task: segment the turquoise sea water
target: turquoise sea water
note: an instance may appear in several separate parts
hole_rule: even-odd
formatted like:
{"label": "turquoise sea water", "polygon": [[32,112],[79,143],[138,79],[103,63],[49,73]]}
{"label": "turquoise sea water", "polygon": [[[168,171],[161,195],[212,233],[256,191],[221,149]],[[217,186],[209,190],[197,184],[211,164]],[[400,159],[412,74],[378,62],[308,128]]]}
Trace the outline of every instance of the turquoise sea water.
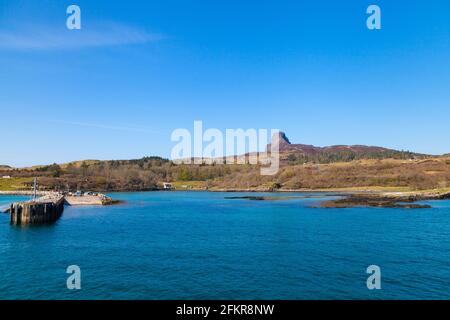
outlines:
{"label": "turquoise sea water", "polygon": [[[429,202],[434,208],[418,210],[370,208],[335,209],[310,208],[320,200],[316,198],[275,201],[227,200],[225,196],[243,196],[243,193],[165,192],[112,194],[114,198],[125,200],[124,204],[107,207],[66,207],[63,216],[55,225],[34,227],[11,227],[6,214],[0,215],[0,299],[315,299],[450,299],[450,201]],[[66,288],[66,268],[70,265],[79,265],[82,275],[82,290],[71,291]],[[366,286],[366,268],[373,264],[380,266],[382,277],[382,289],[370,291]],[[23,198],[0,196],[0,208]]]}

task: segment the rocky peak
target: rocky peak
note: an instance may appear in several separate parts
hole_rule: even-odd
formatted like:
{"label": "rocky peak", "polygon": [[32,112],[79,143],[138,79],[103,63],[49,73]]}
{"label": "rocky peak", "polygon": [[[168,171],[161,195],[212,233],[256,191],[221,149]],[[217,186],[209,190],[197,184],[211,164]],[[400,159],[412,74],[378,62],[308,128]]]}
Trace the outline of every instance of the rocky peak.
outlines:
{"label": "rocky peak", "polygon": [[279,140],[280,145],[285,144],[286,144],[290,145],[291,143],[287,137],[285,133],[280,131],[278,134]]}

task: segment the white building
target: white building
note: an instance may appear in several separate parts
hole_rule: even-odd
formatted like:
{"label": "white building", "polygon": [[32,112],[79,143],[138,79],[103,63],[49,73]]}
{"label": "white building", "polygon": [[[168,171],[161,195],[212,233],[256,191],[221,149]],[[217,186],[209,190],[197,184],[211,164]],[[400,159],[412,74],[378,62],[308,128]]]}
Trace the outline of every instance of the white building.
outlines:
{"label": "white building", "polygon": [[163,188],[166,190],[171,190],[173,187],[171,183],[163,183]]}

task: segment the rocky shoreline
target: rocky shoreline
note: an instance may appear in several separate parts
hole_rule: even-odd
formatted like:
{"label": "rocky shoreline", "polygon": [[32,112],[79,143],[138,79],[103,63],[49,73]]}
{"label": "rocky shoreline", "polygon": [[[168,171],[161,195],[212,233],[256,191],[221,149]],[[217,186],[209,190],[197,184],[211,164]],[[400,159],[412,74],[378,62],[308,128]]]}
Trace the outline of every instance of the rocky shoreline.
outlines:
{"label": "rocky shoreline", "polygon": [[[321,196],[308,195],[302,196],[288,196],[285,194],[290,192],[313,193],[322,193],[328,196],[333,195],[339,199],[327,200],[320,203],[315,207],[326,208],[341,208],[364,207],[397,208],[418,209],[432,207],[426,204],[417,204],[418,201],[450,199],[450,189],[406,192],[385,192],[372,190],[350,191],[344,189],[312,190],[279,190],[275,191],[251,190],[240,190],[230,189],[228,190],[188,190],[194,192],[202,191],[211,192],[261,192],[280,193],[280,196],[269,195],[247,196],[235,196],[225,197],[225,199],[241,199],[263,201],[269,201],[286,200],[298,198],[320,198]],[[97,201],[87,201],[88,203],[93,204],[109,205],[121,203],[121,201],[105,197]],[[0,191],[0,195],[32,195],[31,191]],[[53,193],[47,191],[38,193],[39,196],[51,195]],[[75,203],[79,202],[77,198]]]}
{"label": "rocky shoreline", "polygon": [[[1,191],[0,189],[0,195],[4,195],[23,196],[30,196],[34,194],[34,192],[32,191]],[[37,191],[36,194],[38,196],[44,196],[48,195],[53,194],[53,192],[47,191]]]}
{"label": "rocky shoreline", "polygon": [[[318,203],[320,204],[313,206],[320,208],[342,208],[365,207],[392,208],[418,209],[431,208],[431,206],[427,204],[418,204],[417,201],[436,200],[441,200],[450,199],[450,191],[434,190],[436,191],[406,192],[385,192],[365,191],[349,193],[338,193],[334,190],[335,194],[330,194],[331,191],[327,192],[327,196],[333,195],[338,197],[338,199],[328,200]],[[239,196],[225,197],[225,199],[236,199],[262,201],[272,201],[287,200],[299,198],[310,198],[321,197],[319,196],[303,196],[291,197],[283,195],[277,196],[259,196]],[[317,191],[308,191],[311,192],[319,192]]]}

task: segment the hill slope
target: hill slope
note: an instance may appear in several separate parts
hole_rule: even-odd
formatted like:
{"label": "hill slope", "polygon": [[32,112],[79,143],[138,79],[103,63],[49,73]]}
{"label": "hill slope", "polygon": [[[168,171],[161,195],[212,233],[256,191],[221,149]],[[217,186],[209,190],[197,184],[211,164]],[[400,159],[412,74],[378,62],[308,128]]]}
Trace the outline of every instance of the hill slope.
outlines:
{"label": "hill slope", "polygon": [[[423,159],[432,156],[406,151],[400,151],[376,146],[354,145],[339,145],[320,147],[303,144],[292,144],[289,140],[284,132],[279,132],[279,150],[283,160],[287,160],[291,163],[306,163],[310,162],[317,163],[322,163],[345,162],[362,159]],[[267,148],[270,149],[270,143]]]}
{"label": "hill slope", "polygon": [[17,190],[18,189],[29,190],[34,176],[38,177],[41,189],[109,191],[129,191],[152,190],[160,188],[164,182],[171,182],[182,190],[190,188],[216,190],[270,190],[355,188],[360,189],[387,188],[397,190],[422,190],[438,188],[450,188],[450,157],[440,156],[438,157],[371,146],[339,146],[319,147],[301,144],[292,144],[284,133],[280,133],[281,166],[279,172],[272,176],[261,176],[259,165],[199,165],[177,164],[159,157],[149,157],[133,160],[122,160],[100,161],[95,160],[79,161],[60,165],[56,164],[31,168],[11,170],[7,168],[0,168],[0,175],[12,175],[13,179],[4,179],[3,189]]}

